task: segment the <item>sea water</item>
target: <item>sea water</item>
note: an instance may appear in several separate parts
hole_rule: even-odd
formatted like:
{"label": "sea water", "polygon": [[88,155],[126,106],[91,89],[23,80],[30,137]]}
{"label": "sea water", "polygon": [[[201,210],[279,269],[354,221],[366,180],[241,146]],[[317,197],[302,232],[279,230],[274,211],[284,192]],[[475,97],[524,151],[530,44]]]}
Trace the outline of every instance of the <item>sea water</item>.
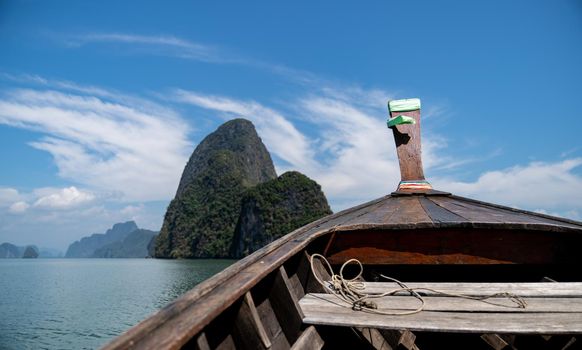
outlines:
{"label": "sea water", "polygon": [[0,349],[94,349],[98,348],[204,280],[232,264],[234,260],[169,260],[147,259],[0,259]]}

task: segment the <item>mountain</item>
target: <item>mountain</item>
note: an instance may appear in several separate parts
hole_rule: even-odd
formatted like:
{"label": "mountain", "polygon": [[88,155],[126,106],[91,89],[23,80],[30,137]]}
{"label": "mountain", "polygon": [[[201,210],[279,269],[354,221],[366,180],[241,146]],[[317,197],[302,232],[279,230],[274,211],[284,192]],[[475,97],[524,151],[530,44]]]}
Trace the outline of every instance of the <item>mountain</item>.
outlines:
{"label": "mountain", "polygon": [[22,258],[29,259],[34,259],[38,258],[39,254],[37,249],[34,248],[36,247],[31,246],[27,246],[23,253]]}
{"label": "mountain", "polygon": [[157,232],[143,229],[138,229],[133,231],[122,240],[116,241],[103,246],[95,251],[91,257],[96,258],[144,258],[149,256],[148,245],[152,240],[156,236]]}
{"label": "mountain", "polygon": [[3,243],[1,244],[0,245],[0,258],[21,258],[24,252],[24,248],[8,243]]}
{"label": "mountain", "polygon": [[285,173],[278,178],[258,185],[247,192],[242,200],[241,210],[230,250],[231,257],[240,258],[245,256],[286,234],[319,218],[332,213],[325,196],[318,184],[301,173],[293,171]]}
{"label": "mountain", "polygon": [[93,234],[89,237],[85,237],[80,240],[73,243],[69,246],[65,256],[67,258],[87,258],[92,256],[96,250],[104,246],[117,241],[121,241],[127,237],[132,232],[138,229],[138,228],[134,221],[127,221],[129,222],[115,224],[111,229],[107,230],[105,234]]}
{"label": "mountain", "polygon": [[207,137],[196,147],[185,168],[175,197],[168,207],[161,231],[155,242],[154,256],[161,258],[219,258],[242,257],[294,229],[331,213],[328,203],[319,185],[304,175],[297,172],[287,172],[278,179],[269,153],[259,137],[252,123],[243,119],[236,119],[225,123]]}
{"label": "mountain", "polygon": [[269,153],[259,137],[252,123],[243,119],[235,119],[225,123],[207,137],[196,147],[185,168],[175,197],[168,207],[161,231],[156,241],[155,257],[167,258],[228,257],[233,233],[240,213],[240,201],[246,190],[260,183],[276,178],[276,173]]}

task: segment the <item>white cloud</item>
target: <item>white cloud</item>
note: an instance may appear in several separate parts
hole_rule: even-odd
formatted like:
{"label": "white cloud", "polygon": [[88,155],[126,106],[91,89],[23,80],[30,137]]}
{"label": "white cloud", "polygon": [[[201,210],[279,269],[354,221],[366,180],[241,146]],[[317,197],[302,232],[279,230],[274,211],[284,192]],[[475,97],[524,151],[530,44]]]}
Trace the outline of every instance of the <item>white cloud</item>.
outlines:
{"label": "white cloud", "polygon": [[484,200],[532,210],[550,210],[554,214],[559,212],[570,217],[576,217],[578,212],[574,208],[582,208],[582,176],[576,174],[574,170],[582,165],[582,157],[555,162],[532,162],[524,166],[515,166],[506,169],[486,172],[473,182],[462,182],[449,179],[434,179],[433,184],[443,189],[457,194]]}
{"label": "white cloud", "polygon": [[60,189],[43,189],[35,191],[38,193],[48,193],[41,196],[32,204],[37,208],[50,209],[65,209],[85,204],[91,202],[95,199],[95,195],[90,192],[80,190],[73,186]]}
{"label": "white cloud", "polygon": [[0,188],[0,207],[4,206],[8,206],[17,201],[21,198],[21,196],[18,191],[18,190],[11,188]]}
{"label": "white cloud", "polygon": [[53,90],[43,91],[26,89],[11,91],[0,99],[0,124],[37,131],[46,136],[30,144],[34,147],[52,154],[59,169],[60,176],[101,191],[117,193],[125,200],[155,200],[168,199],[173,196],[182,170],[192,147],[186,136],[190,127],[168,108],[150,108],[153,102],[145,106],[139,103],[130,103],[122,97],[117,100],[78,93],[73,94]]}
{"label": "white cloud", "polygon": [[29,204],[23,201],[19,201],[14,203],[10,206],[8,211],[12,214],[21,214],[25,212],[30,206]]}

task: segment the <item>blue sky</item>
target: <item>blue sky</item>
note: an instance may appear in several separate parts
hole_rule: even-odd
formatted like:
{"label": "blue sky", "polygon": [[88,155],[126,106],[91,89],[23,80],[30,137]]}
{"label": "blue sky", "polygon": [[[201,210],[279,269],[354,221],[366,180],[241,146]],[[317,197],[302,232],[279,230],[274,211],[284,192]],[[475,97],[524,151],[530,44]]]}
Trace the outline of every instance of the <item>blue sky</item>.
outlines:
{"label": "blue sky", "polygon": [[582,219],[582,63],[582,4],[578,1],[468,1],[346,2],[216,2],[205,4],[193,2],[45,1],[0,1],[0,241],[65,249],[70,242],[93,232],[103,232],[115,222],[134,219],[140,227],[158,230],[189,155],[201,139],[226,120],[241,116],[252,120],[272,154],[279,174],[291,169],[300,170],[320,183],[335,211],[387,194],[396,187],[399,177],[392,136],[385,126],[387,99],[417,97],[422,98],[424,170],[434,187],[474,198],[577,219]]}

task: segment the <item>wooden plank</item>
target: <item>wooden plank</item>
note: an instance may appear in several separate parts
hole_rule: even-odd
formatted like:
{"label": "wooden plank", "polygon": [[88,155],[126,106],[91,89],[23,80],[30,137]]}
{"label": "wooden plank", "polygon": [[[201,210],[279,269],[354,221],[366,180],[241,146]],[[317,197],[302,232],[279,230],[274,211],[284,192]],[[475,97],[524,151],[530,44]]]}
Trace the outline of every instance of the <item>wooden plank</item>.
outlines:
{"label": "wooden plank", "polygon": [[290,344],[295,342],[301,333],[302,319],[304,315],[296,297],[292,290],[292,288],[286,272],[282,265],[275,273],[275,278],[269,297],[270,302],[286,337]]}
{"label": "wooden plank", "polygon": [[395,209],[386,220],[390,223],[392,222],[400,224],[404,224],[433,223],[432,219],[427,214],[419,201],[419,196],[411,196],[409,197],[394,197],[393,201],[397,202]]}
{"label": "wooden plank", "polygon": [[[447,293],[462,294],[476,296],[483,296],[505,292],[514,294],[525,297],[582,297],[582,282],[570,282],[548,283],[539,282],[531,283],[527,282],[523,283],[467,283],[445,282],[438,283],[424,282],[405,282],[411,288],[428,288],[433,289]],[[398,284],[391,282],[364,282],[366,293],[382,293],[399,288]],[[423,291],[422,294],[427,295],[435,295],[435,293],[428,291]]]}
{"label": "wooden plank", "polygon": [[455,200],[450,197],[431,197],[430,200],[439,206],[464,218],[468,221],[475,222],[506,223],[505,218],[492,215],[490,211],[487,211],[468,203]]}
{"label": "wooden plank", "polygon": [[542,220],[545,224],[553,226],[559,226],[572,229],[578,230],[582,229],[582,222],[560,217],[553,216],[524,210],[501,205],[493,203],[489,203],[469,198],[458,196],[453,195],[449,197],[454,199],[472,203],[493,208],[504,210],[515,213],[522,214],[534,217]]}
{"label": "wooden plank", "polygon": [[388,316],[353,310],[328,303],[324,305],[318,304],[316,308],[305,305],[301,302],[305,317],[302,321],[307,324],[352,327],[364,327],[384,329],[407,329],[413,331],[466,333],[490,333],[531,334],[582,334],[582,313],[536,313],[456,312],[424,311],[415,314],[403,316]]}
{"label": "wooden plank", "polygon": [[309,326],[301,335],[293,345],[291,348],[293,350],[318,350],[322,348],[324,344],[324,340],[321,337],[317,331],[314,326]]}
{"label": "wooden plank", "polygon": [[195,348],[197,350],[211,350],[210,346],[207,340],[206,336],[204,332],[202,332],[196,337]]}
{"label": "wooden plank", "polygon": [[419,201],[422,206],[426,212],[433,222],[437,222],[441,223],[448,222],[465,222],[466,219],[438,205],[427,197],[419,197]]}
{"label": "wooden plank", "polygon": [[399,205],[399,201],[393,198],[393,199],[383,201],[378,203],[373,206],[368,207],[366,212],[362,211],[359,215],[344,223],[344,225],[367,224],[382,224],[386,223],[388,218],[397,210]]}
{"label": "wooden plank", "polygon": [[380,328],[380,332],[388,342],[393,349],[404,350],[418,350],[415,344],[416,338],[415,334],[408,330],[381,329]]}
{"label": "wooden plank", "polygon": [[499,335],[495,334],[484,334],[480,336],[492,349],[497,350],[502,350],[510,347],[510,345],[502,338]]}
{"label": "wooden plank", "polygon": [[[495,305],[475,300],[460,298],[435,296],[424,296],[425,304],[424,311],[465,312],[530,313],[550,312],[561,313],[582,313],[582,298],[523,298],[527,303],[527,307],[523,308],[519,308],[517,304],[506,298],[493,298],[487,300]],[[414,297],[410,296],[389,296],[371,300],[382,310],[406,310],[410,311],[415,310],[421,305],[420,301]],[[309,293],[300,302],[301,307],[314,308],[335,305],[342,307],[351,307],[342,302],[334,295],[321,293]]]}
{"label": "wooden plank", "polygon": [[269,349],[272,345],[263,325],[256,308],[250,292],[247,292],[245,295],[241,304],[234,323],[234,330],[237,335],[237,339],[239,339],[245,349]]}
{"label": "wooden plank", "polygon": [[273,310],[270,302],[268,298],[265,298],[257,307],[258,314],[264,325],[266,331],[268,335],[271,340],[273,350],[282,349],[289,349],[290,347],[289,343],[286,338],[281,327]]}
{"label": "wooden plank", "polygon": [[303,287],[301,283],[297,274],[293,274],[293,275],[289,277],[289,279],[291,286],[292,291],[298,300],[302,298],[305,294]]}
{"label": "wooden plank", "polygon": [[330,250],[328,257],[329,263],[340,265],[351,258],[356,258],[365,264],[402,264],[406,265],[417,264],[573,264],[579,263],[580,257],[576,248],[582,245],[582,236],[566,233],[551,233],[538,230],[532,231],[517,229],[492,229],[432,228],[430,229],[408,229],[382,230],[374,229],[345,232],[338,232],[333,246]]}
{"label": "wooden plank", "polygon": [[325,292],[324,287],[315,279],[314,273],[316,273],[322,281],[326,281],[331,279],[331,276],[322,263],[319,259],[315,259],[314,262],[313,267],[315,271],[311,270],[310,260],[310,256],[305,252],[305,259],[309,268],[308,274],[309,274],[307,282],[306,291],[309,292]]}
{"label": "wooden plank", "polygon": [[393,347],[390,346],[384,337],[380,332],[381,331],[374,328],[355,328],[357,332],[359,332],[362,337],[369,343],[371,347],[377,350],[393,350]]}
{"label": "wooden plank", "polygon": [[542,224],[558,224],[558,222],[551,222],[548,220],[524,213],[513,211],[487,205],[483,203],[468,201],[453,197],[430,197],[429,200],[444,208],[457,214],[471,221],[490,222],[498,222],[506,225],[513,224],[533,225]]}
{"label": "wooden plank", "polygon": [[226,338],[214,349],[217,350],[235,350],[237,349],[233,339],[231,335],[230,334],[226,336]]}

